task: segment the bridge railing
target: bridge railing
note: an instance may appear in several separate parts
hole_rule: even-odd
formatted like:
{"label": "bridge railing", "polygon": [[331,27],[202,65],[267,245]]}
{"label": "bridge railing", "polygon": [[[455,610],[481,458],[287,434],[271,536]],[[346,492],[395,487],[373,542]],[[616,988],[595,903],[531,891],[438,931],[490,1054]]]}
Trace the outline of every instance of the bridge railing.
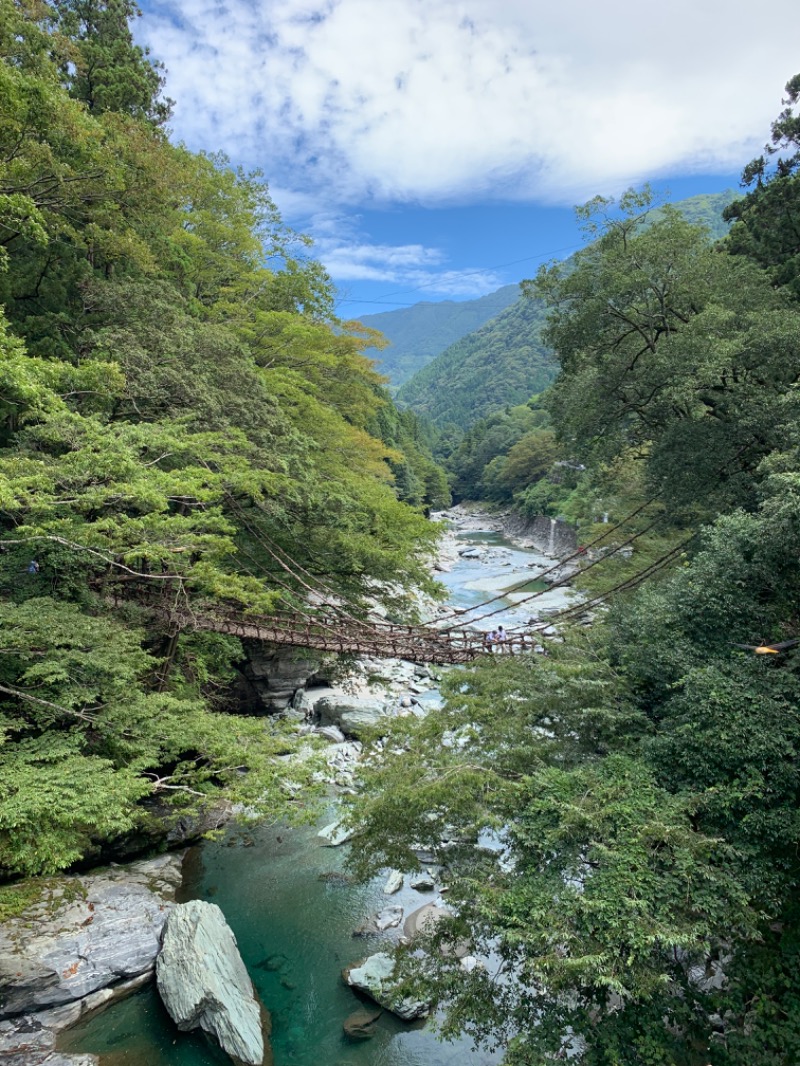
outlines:
{"label": "bridge railing", "polygon": [[185,595],[177,596],[174,589],[127,581],[107,587],[106,596],[119,605],[134,600],[161,614],[176,632],[182,629],[202,629],[228,633],[242,638],[329,651],[341,654],[357,654],[403,658],[419,662],[465,663],[485,654],[513,654],[531,650],[536,639],[534,635],[522,633],[508,634],[503,641],[490,643],[486,633],[469,628],[438,630],[433,626],[399,624],[381,620],[373,623],[360,620],[342,611],[308,612],[301,615],[278,611],[267,615],[248,614],[232,606],[192,602]]}

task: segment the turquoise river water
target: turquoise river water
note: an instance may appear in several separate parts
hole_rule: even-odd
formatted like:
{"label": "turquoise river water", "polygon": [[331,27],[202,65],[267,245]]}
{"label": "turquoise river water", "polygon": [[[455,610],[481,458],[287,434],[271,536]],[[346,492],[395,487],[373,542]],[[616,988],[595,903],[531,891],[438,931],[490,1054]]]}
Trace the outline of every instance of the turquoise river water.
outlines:
{"label": "turquoise river water", "polygon": [[[345,849],[321,847],[314,829],[262,825],[192,849],[186,859],[183,899],[205,899],[219,904],[235,934],[246,966],[264,1003],[272,1015],[275,1066],[491,1066],[500,1056],[473,1049],[467,1039],[445,1045],[437,1040],[429,1023],[404,1024],[385,1011],[371,1040],[352,1044],[343,1035],[342,1022],[363,1003],[341,979],[341,968],[380,949],[380,938],[353,939],[353,929],[388,904],[402,903],[407,913],[437,896],[406,888],[396,897],[382,895],[383,879],[368,885],[353,885],[341,873]],[[152,985],[66,1033],[62,1050],[98,1054],[102,1066],[228,1066],[231,1061],[199,1035],[180,1033],[166,1014]],[[486,543],[501,551],[488,560],[460,560],[444,578],[452,605],[469,608],[493,594],[487,588],[502,589],[526,580],[531,562],[547,563],[539,554],[515,549],[496,534],[474,533],[462,537],[468,543]],[[518,621],[519,612],[512,600],[506,601],[507,612],[487,620],[483,628]]]}

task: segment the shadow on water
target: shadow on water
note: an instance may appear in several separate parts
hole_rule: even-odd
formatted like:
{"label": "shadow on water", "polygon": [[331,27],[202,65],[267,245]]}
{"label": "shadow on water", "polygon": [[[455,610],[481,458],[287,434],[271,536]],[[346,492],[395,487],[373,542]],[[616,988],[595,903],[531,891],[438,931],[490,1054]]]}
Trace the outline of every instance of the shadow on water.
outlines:
{"label": "shadow on water", "polygon": [[62,1050],[75,1053],[91,1051],[101,1056],[102,1066],[154,1066],[159,1063],[168,1066],[230,1066],[230,1059],[201,1035],[183,1033],[178,1030],[163,1007],[154,986],[149,986],[131,997],[96,1015],[68,1032],[60,1042]]}

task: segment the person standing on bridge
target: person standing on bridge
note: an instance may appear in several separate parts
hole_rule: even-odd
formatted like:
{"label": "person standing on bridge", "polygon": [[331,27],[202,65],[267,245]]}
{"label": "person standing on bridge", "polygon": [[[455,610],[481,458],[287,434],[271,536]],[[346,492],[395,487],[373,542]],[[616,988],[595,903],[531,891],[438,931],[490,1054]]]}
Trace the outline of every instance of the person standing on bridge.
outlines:
{"label": "person standing on bridge", "polygon": [[494,649],[494,645],[497,643],[498,635],[496,630],[493,630],[485,634],[485,642],[489,653],[492,653]]}
{"label": "person standing on bridge", "polygon": [[500,652],[511,651],[507,644],[508,636],[502,625],[497,628],[496,638]]}

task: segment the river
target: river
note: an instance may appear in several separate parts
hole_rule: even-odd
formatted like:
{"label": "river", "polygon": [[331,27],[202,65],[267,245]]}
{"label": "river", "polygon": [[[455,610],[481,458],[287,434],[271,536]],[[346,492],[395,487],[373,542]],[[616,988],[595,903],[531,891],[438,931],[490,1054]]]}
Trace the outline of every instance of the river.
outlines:
{"label": "river", "polygon": [[[380,949],[380,938],[353,939],[353,929],[388,905],[402,905],[406,914],[438,898],[436,892],[419,892],[407,886],[390,898],[382,893],[384,878],[367,885],[353,885],[341,874],[345,850],[320,846],[315,829],[263,825],[255,829],[232,831],[222,840],[206,842],[190,851],[186,861],[183,899],[201,898],[218,903],[235,933],[244,960],[260,996],[272,1015],[275,1066],[489,1066],[502,1056],[474,1049],[466,1038],[445,1045],[436,1039],[430,1024],[406,1025],[384,1011],[372,1040],[350,1043],[342,1033],[342,1021],[363,1003],[340,979],[341,968]],[[229,1066],[230,1060],[197,1035],[180,1033],[169,1019],[152,986],[70,1030],[60,1044],[65,1051],[99,1054],[102,1066]],[[529,580],[551,562],[537,552],[514,547],[499,534],[474,529],[458,534],[451,570],[438,575],[447,588],[449,605],[466,610],[514,584],[526,586],[500,601],[503,611],[477,624],[483,629],[515,625],[531,616],[531,608],[516,601],[543,586]],[[536,604],[552,610],[564,604],[564,592],[547,592]],[[479,548],[482,557],[466,559],[456,553],[473,545]],[[422,694],[422,703],[435,702],[436,691]]]}

